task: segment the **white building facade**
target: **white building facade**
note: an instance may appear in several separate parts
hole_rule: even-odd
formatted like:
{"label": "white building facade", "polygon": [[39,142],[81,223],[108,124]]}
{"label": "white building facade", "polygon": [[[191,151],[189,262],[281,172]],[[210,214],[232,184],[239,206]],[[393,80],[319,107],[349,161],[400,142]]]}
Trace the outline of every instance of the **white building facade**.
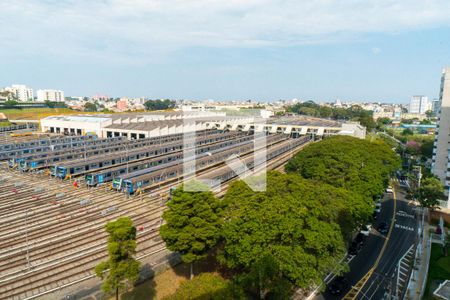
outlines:
{"label": "white building facade", "polygon": [[425,114],[426,110],[431,110],[431,106],[432,104],[433,103],[429,102],[428,97],[420,95],[421,96],[412,96],[409,107],[409,113],[418,114]]}
{"label": "white building facade", "polygon": [[[436,135],[434,143],[432,161],[432,173],[438,177],[445,186],[446,194],[449,194],[450,180],[450,162],[449,158],[450,132],[450,67],[443,70],[441,81],[440,94],[439,100],[440,104],[440,113],[438,117],[438,125],[436,131]],[[447,207],[449,207],[450,201],[447,201]]]}
{"label": "white building facade", "polygon": [[34,96],[33,89],[30,88],[25,85],[18,84],[14,84],[10,87],[5,88],[6,91],[10,91],[18,101],[23,102],[27,102],[32,101],[34,100]]}
{"label": "white building facade", "polygon": [[64,92],[60,90],[42,89],[44,90],[37,90],[37,101],[42,102],[48,101],[55,102],[64,102]]}

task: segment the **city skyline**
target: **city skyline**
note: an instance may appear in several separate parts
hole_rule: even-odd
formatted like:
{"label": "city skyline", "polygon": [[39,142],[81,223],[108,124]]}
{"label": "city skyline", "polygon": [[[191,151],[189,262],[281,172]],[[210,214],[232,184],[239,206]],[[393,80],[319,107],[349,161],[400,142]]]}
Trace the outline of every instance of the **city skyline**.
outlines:
{"label": "city skyline", "polygon": [[450,16],[446,12],[450,10],[450,3],[443,1],[410,1],[406,3],[369,1],[362,5],[355,3],[337,4],[330,2],[299,3],[272,1],[217,1],[212,4],[201,1],[172,2],[146,1],[105,1],[98,3],[83,1],[7,1],[0,3],[4,16],[0,21],[2,46],[0,50],[4,72],[0,75],[0,87],[20,82],[35,89],[50,87],[62,90],[69,96],[104,94],[114,96],[184,99],[244,100],[249,99],[265,101],[296,98],[329,102],[339,98],[345,100],[408,103],[412,95],[426,95],[431,99],[439,97],[439,80],[442,68],[450,64]]}

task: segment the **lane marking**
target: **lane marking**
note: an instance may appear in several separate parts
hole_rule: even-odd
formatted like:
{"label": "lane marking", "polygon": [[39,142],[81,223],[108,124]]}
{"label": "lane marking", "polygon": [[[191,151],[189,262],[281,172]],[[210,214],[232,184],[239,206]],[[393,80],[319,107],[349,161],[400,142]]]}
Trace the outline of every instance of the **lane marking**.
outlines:
{"label": "lane marking", "polygon": [[369,270],[351,289],[342,299],[349,300],[354,300],[359,294],[361,290],[374,272],[379,263],[384,252],[386,248],[391,235],[395,220],[396,210],[396,194],[394,184],[393,186],[393,196],[394,204],[391,222],[388,234],[385,240],[382,248],[373,266]]}

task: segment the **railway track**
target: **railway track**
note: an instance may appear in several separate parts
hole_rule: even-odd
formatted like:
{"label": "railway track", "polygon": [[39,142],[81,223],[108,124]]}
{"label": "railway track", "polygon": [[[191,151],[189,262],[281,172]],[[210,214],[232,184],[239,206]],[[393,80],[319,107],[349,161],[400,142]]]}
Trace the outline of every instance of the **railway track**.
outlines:
{"label": "railway track", "polygon": [[[133,196],[107,191],[105,186],[90,188],[74,188],[69,181],[62,181],[39,174],[8,171],[3,164],[0,173],[0,257],[0,299],[31,299],[52,297],[48,294],[57,291],[63,287],[69,288],[86,280],[94,278],[94,266],[107,257],[106,247],[107,235],[104,230],[105,223],[121,216],[129,216],[139,229],[137,237],[137,258],[153,261],[162,255],[168,253],[163,242],[159,236],[159,227],[162,222],[161,216],[165,208],[165,200],[170,188],[180,182],[180,178],[168,180],[154,185],[141,194]],[[288,160],[291,154],[302,147],[295,147],[271,160],[266,165],[273,169]],[[209,176],[226,170],[225,162],[211,167],[198,170],[198,176]],[[218,195],[224,192],[229,182],[235,179],[231,177],[224,181],[221,191],[216,191]],[[87,199],[91,201],[85,206],[81,205],[80,201]],[[287,145],[288,141],[282,140],[276,147]],[[240,158],[244,160],[252,157],[250,152]],[[104,213],[112,207],[116,209]],[[253,166],[257,171],[259,166]]]}

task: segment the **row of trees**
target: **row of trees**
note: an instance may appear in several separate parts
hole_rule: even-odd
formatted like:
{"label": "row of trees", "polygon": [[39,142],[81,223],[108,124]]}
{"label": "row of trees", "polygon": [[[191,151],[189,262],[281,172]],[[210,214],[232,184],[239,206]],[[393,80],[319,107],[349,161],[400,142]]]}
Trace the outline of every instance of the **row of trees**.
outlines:
{"label": "row of trees", "polygon": [[324,275],[333,269],[345,251],[346,240],[357,227],[367,221],[373,210],[373,197],[382,193],[389,176],[401,164],[397,155],[382,141],[371,142],[350,137],[339,136],[327,139],[309,146],[293,158],[286,168],[287,174],[272,172],[267,173],[267,192],[253,192],[242,180],[232,183],[222,201],[216,198],[211,192],[186,192],[182,187],[176,190],[168,203],[169,209],[162,214],[165,222],[160,232],[169,249],[180,253],[184,261],[192,265],[212,251],[223,265],[233,271],[233,281],[248,295],[259,298],[288,298],[294,286],[308,288],[320,282]]}
{"label": "row of trees", "polygon": [[176,102],[172,100],[166,99],[162,100],[156,99],[158,100],[149,100],[144,103],[146,104],[144,104],[147,110],[162,110],[174,108],[176,104]]}
{"label": "row of trees", "polygon": [[289,111],[297,113],[301,115],[306,115],[316,117],[325,118],[329,118],[337,120],[347,120],[358,121],[362,125],[366,127],[369,132],[375,128],[376,128],[376,123],[373,119],[371,111],[364,110],[363,108],[357,105],[354,105],[349,108],[342,108],[330,107],[317,104],[312,101],[306,101],[308,102],[298,103],[290,107]]}

